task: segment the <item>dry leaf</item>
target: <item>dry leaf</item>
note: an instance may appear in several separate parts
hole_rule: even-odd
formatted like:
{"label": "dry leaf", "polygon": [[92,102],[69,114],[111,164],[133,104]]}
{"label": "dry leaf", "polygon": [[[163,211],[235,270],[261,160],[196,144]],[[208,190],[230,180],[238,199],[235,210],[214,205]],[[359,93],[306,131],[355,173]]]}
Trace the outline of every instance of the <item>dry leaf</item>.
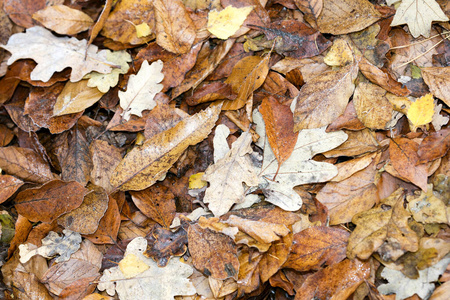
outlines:
{"label": "dry leaf", "polygon": [[46,0],[23,0],[19,1],[15,0],[4,0],[4,9],[13,22],[20,26],[27,28],[34,26],[36,22],[32,18],[33,13],[45,8],[46,4]]}
{"label": "dry leaf", "polygon": [[110,178],[112,175],[114,170],[120,162],[122,158],[119,149],[113,146],[108,144],[108,142],[99,140],[94,140],[90,145],[89,149],[92,162],[93,166],[90,175],[90,181],[94,184],[103,187],[108,194],[113,190],[113,188],[110,183]]}
{"label": "dry leaf", "polygon": [[446,206],[444,202],[439,198],[434,195],[433,190],[431,185],[430,185],[427,192],[421,191],[421,195],[407,196],[408,208],[411,213],[416,221],[424,224],[431,223],[443,223],[445,224],[449,222],[446,210]]}
{"label": "dry leaf", "polygon": [[18,190],[24,183],[23,181],[12,176],[8,175],[0,175],[0,204],[4,202]]}
{"label": "dry leaf", "polygon": [[70,81],[75,82],[81,80],[83,76],[92,71],[96,71],[100,73],[108,73],[112,71],[113,63],[107,61],[106,56],[106,50],[97,51],[97,46],[91,45],[86,49],[87,41],[74,38],[62,37],[56,37],[49,31],[41,27],[34,27],[27,29],[26,33],[20,33],[14,34],[8,41],[8,45],[0,46],[13,54],[8,60],[8,66],[19,59],[31,58],[36,61],[37,65],[30,75],[31,80],[40,80],[46,82],[52,77],[53,73],[61,71],[67,67],[72,67]]}
{"label": "dry leaf", "polygon": [[202,178],[204,180],[210,182],[210,186],[206,190],[203,202],[209,204],[208,208],[213,212],[215,216],[220,216],[228,212],[233,204],[243,202],[245,194],[244,183],[248,186],[254,186],[258,184],[258,177],[252,165],[250,158],[247,154],[251,154],[253,152],[250,146],[252,139],[250,132],[244,132],[233,144],[231,150],[221,159],[216,163],[207,168]]}
{"label": "dry leaf", "polygon": [[450,20],[444,13],[437,2],[434,0],[403,0],[398,8],[390,26],[396,26],[404,24],[407,24],[412,36],[416,38],[420,35],[426,37],[430,37],[431,25],[432,21],[440,21],[445,22]]}
{"label": "dry leaf", "polygon": [[152,3],[155,12],[156,26],[156,43],[168,51],[175,53],[183,54],[189,52],[196,37],[196,31],[195,26],[186,10],[182,1],[180,0],[154,0]]}
{"label": "dry leaf", "polygon": [[[152,185],[165,174],[186,149],[190,145],[194,145],[203,140],[209,134],[217,119],[221,108],[220,104],[209,108],[195,115],[189,117],[177,123],[174,127],[154,136],[145,142],[142,146],[138,146],[128,153],[115,170],[111,178],[111,185],[122,190],[142,190]],[[158,147],[154,148],[156,144]]]}
{"label": "dry leaf", "polygon": [[59,95],[53,108],[53,116],[59,116],[81,112],[96,103],[104,94],[96,88],[88,87],[88,80],[82,80],[77,82],[67,82],[63,89]]}
{"label": "dry leaf", "polygon": [[168,263],[172,257],[178,256],[182,256],[186,253],[188,240],[187,233],[181,226],[176,230],[172,232],[171,230],[156,225],[153,229],[153,233],[150,240],[154,241],[145,253],[146,256],[151,258],[157,262],[158,267],[165,267]]}
{"label": "dry leaf", "polygon": [[447,153],[450,147],[450,128],[446,128],[435,132],[431,132],[422,142],[420,145],[417,153],[419,157],[418,163],[422,164],[442,157]]}
{"label": "dry leaf", "polygon": [[88,30],[90,26],[94,23],[91,17],[86,14],[80,10],[74,9],[64,5],[52,5],[40,10],[33,14],[33,18],[39,22],[45,27],[63,35],[74,35],[83,31]]}
{"label": "dry leaf", "polygon": [[153,99],[158,92],[162,91],[163,85],[159,83],[163,80],[164,76],[161,72],[163,65],[162,61],[159,60],[149,65],[147,60],[143,62],[139,71],[136,75],[131,75],[128,83],[126,92],[119,91],[120,104],[123,109],[122,115],[125,120],[129,120],[131,114],[142,116],[142,110],[151,110],[156,106],[156,102]]}
{"label": "dry leaf", "polygon": [[407,113],[407,116],[415,128],[420,126],[425,125],[431,122],[433,117],[435,108],[434,101],[432,94],[426,94],[425,96],[421,97],[415,101],[411,103]]}
{"label": "dry leaf", "polygon": [[434,96],[439,98],[448,105],[450,105],[450,90],[449,86],[450,86],[449,80],[450,72],[450,67],[444,67],[446,68],[438,67],[430,67],[426,68],[421,68],[423,78],[426,83],[429,87]]}
{"label": "dry leaf", "polygon": [[343,67],[338,70],[332,70],[324,73],[312,79],[303,86],[300,91],[294,113],[294,131],[317,128],[331,124],[335,120],[343,113],[347,105],[348,101],[354,90],[354,86],[353,82],[357,76],[358,68],[356,64],[352,64]]}

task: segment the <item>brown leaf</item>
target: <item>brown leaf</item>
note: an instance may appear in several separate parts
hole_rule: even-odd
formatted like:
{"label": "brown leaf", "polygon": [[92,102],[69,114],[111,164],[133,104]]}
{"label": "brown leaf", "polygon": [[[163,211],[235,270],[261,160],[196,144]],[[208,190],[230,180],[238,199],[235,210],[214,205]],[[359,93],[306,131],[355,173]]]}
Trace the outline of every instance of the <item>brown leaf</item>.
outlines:
{"label": "brown leaf", "polygon": [[110,13],[113,4],[113,0],[106,0],[100,15],[94,25],[90,28],[89,33],[89,38],[88,45],[92,44],[93,41],[97,36],[104,26],[105,23]]}
{"label": "brown leaf", "polygon": [[237,283],[238,281],[238,297],[242,296],[245,293],[249,293],[257,289],[260,284],[260,279],[258,269],[258,265],[262,257],[261,253],[253,253],[248,246],[247,248],[242,249],[239,256],[239,273]]}
{"label": "brown leaf", "polygon": [[374,133],[368,129],[364,129],[359,131],[344,131],[348,135],[348,139],[342,144],[336,148],[327,152],[323,153],[326,157],[351,156],[355,156],[363,154],[368,152],[372,152],[376,151],[381,147],[377,140]]}
{"label": "brown leaf", "polygon": [[67,82],[63,89],[57,98],[53,108],[53,116],[59,116],[81,112],[96,103],[103,95],[96,87],[88,87],[88,80],[82,80],[75,82]]}
{"label": "brown leaf", "polygon": [[84,236],[92,242],[96,244],[113,244],[116,242],[120,224],[120,214],[118,205],[115,198],[117,194],[109,196],[108,207],[104,215],[100,221],[97,230],[93,234]]}
{"label": "brown leaf", "polygon": [[360,213],[354,216],[352,221],[356,226],[349,239],[347,250],[347,256],[352,259],[356,257],[362,259],[366,259],[370,257],[374,251],[378,251],[384,260],[395,260],[408,251],[414,252],[418,250],[419,244],[419,240],[417,234],[408,226],[408,219],[412,216],[403,208],[404,196],[404,191],[400,188],[393,193],[387,198],[383,199],[375,208]]}
{"label": "brown leaf", "polygon": [[125,0],[119,2],[108,16],[104,24],[102,31],[102,35],[118,42],[125,44],[139,45],[147,42],[154,38],[153,34],[143,37],[137,37],[135,26],[140,24],[145,23],[154,31],[155,23],[155,19],[152,2],[144,0]]}
{"label": "brown leaf", "polygon": [[231,73],[233,68],[236,63],[245,57],[253,55],[253,51],[245,52],[244,48],[242,43],[235,43],[231,48],[228,53],[228,54],[215,69],[212,74],[205,79],[212,81],[217,80],[228,77]]}
{"label": "brown leaf", "polygon": [[28,28],[36,25],[36,22],[32,18],[33,13],[45,8],[46,4],[46,0],[5,0],[3,6],[4,11],[6,12],[11,20],[18,25],[23,27]]}
{"label": "brown leaf", "polygon": [[186,98],[186,103],[191,106],[194,106],[205,102],[209,102],[220,99],[227,99],[232,100],[236,99],[236,94],[232,90],[231,85],[220,81],[214,81],[216,82],[208,83],[204,84],[197,88],[192,95]]}
{"label": "brown leaf", "polygon": [[[146,141],[142,146],[138,146],[128,153],[115,170],[111,180],[113,186],[122,190],[141,190],[152,185],[166,173],[188,146],[197,144],[201,141],[209,134],[217,119],[221,109],[221,105],[215,105],[195,115],[189,117],[179,122],[172,128],[161,133]],[[159,148],[154,148],[156,144]]]}
{"label": "brown leaf", "polygon": [[45,8],[34,13],[32,17],[39,22],[45,27],[54,31],[60,34],[67,35],[74,35],[83,31],[86,31],[93,23],[93,19],[80,10],[74,9],[64,5],[55,5],[51,6],[48,6]]}
{"label": "brown leaf", "polygon": [[90,184],[86,187],[89,191],[84,197],[84,199],[80,206],[58,218],[58,224],[66,229],[77,232],[81,234],[92,234],[97,230],[100,221],[107,209],[109,200],[107,194],[103,188]]}
{"label": "brown leaf", "polygon": [[354,260],[350,260],[346,259],[346,260],[323,269],[309,276],[302,285],[300,289],[297,289],[296,300],[317,298],[318,299],[329,299],[344,300],[348,298],[364,280],[368,278],[370,274],[370,264],[356,259]]}
{"label": "brown leaf", "polygon": [[421,68],[423,78],[426,83],[429,87],[434,96],[439,98],[448,105],[450,105],[450,85],[449,81],[450,71],[450,67],[427,67],[425,68]]}
{"label": "brown leaf", "polygon": [[54,178],[49,166],[36,152],[30,149],[12,146],[8,147],[0,147],[0,167],[7,173],[15,176],[24,180],[39,183],[44,183]]}
{"label": "brown leaf", "polygon": [[323,0],[293,0],[293,1],[298,9],[302,11],[303,13],[312,15],[314,18],[318,18],[323,8]]}
{"label": "brown leaf", "polygon": [[237,247],[233,240],[225,234],[216,232],[206,228],[204,229],[197,224],[189,225],[188,234],[189,250],[193,260],[193,265],[207,276],[211,276],[216,279],[224,280],[231,277],[236,279],[238,274],[239,266]]}
{"label": "brown leaf", "polygon": [[152,258],[156,261],[159,267],[165,267],[169,262],[172,256],[181,256],[186,253],[188,240],[187,233],[182,227],[173,232],[168,229],[159,227],[157,224],[153,230],[153,235],[150,239],[154,241],[150,245],[145,254]]}
{"label": "brown leaf", "polygon": [[[44,285],[40,281],[35,274],[31,273],[18,271],[14,271],[13,273],[14,291],[13,289],[14,295],[18,299],[36,299],[49,300],[53,299]],[[34,297],[30,297],[31,294]]]}
{"label": "brown leaf", "polygon": [[[94,288],[90,283],[98,278],[102,259],[102,254],[89,240],[84,240],[81,244],[80,250],[73,254],[68,261],[61,263],[55,264],[48,269],[41,280],[53,294],[66,298],[70,296],[78,299],[93,292]],[[70,290],[71,294],[68,293]]]}
{"label": "brown leaf", "polygon": [[154,184],[154,185],[144,190],[131,192],[133,202],[137,207],[143,214],[157,222],[162,226],[167,229],[169,228],[175,215],[175,211],[176,209],[174,196],[167,187],[160,184]]}
{"label": "brown leaf", "polygon": [[233,45],[235,41],[234,39],[228,39],[217,46],[212,50],[210,48],[210,43],[206,42],[203,45],[198,55],[196,64],[194,66],[186,75],[184,80],[180,84],[172,90],[172,99],[176,98],[183,93],[191,88],[195,88],[210,74],[211,74],[218,65],[224,58],[227,54],[230,49]]}
{"label": "brown leaf", "polygon": [[322,226],[314,226],[306,229],[298,233],[294,234],[294,243],[293,241],[291,252],[283,267],[294,269],[298,271],[303,271],[318,270],[325,264],[329,266],[337,263],[344,259],[346,256],[347,241],[350,234],[346,231],[341,229],[333,228]]}
{"label": "brown leaf", "polygon": [[289,158],[297,141],[298,132],[295,134],[293,130],[294,126],[293,115],[289,107],[281,104],[277,100],[271,96],[270,96],[263,99],[263,101],[260,107],[260,111],[266,125],[266,132],[270,146],[278,162],[279,167],[288,158]]}
{"label": "brown leaf", "polygon": [[4,125],[2,124],[0,124],[0,147],[3,147],[8,145],[14,137],[14,133]]}
{"label": "brown leaf", "polygon": [[321,13],[317,20],[319,31],[323,33],[330,33],[336,35],[349,33],[359,31],[365,28],[380,19],[381,15],[369,1],[365,0],[357,1],[357,2],[350,0],[332,0],[323,2],[323,8]]}
{"label": "brown leaf", "polygon": [[15,225],[15,233],[13,238],[10,242],[10,245],[8,251],[8,257],[9,259],[19,245],[24,243],[28,237],[28,235],[32,229],[33,228],[33,224],[32,223],[28,221],[28,219],[21,215],[18,215]]}
{"label": "brown leaf", "polygon": [[155,11],[156,25],[156,41],[158,45],[173,53],[179,53],[181,54],[189,52],[192,46],[196,36],[196,28],[185,8],[183,2],[180,0],[168,0],[164,1],[160,0],[154,0],[152,3]]}
{"label": "brown leaf", "polygon": [[419,160],[418,151],[419,145],[415,142],[406,138],[396,138],[391,140],[389,146],[389,150],[391,162],[396,171],[404,178],[405,178],[422,189],[423,191],[427,191],[427,178],[428,176],[427,171],[427,167],[424,163],[419,165]]}
{"label": "brown leaf", "polygon": [[144,135],[147,140],[158,134],[175,126],[177,123],[186,118],[190,116],[183,111],[164,104],[158,104],[147,116],[145,123],[144,131]]}
{"label": "brown leaf", "polygon": [[393,106],[385,96],[387,91],[377,85],[361,82],[355,89],[353,97],[353,103],[358,117],[367,128],[375,130],[378,129],[386,129],[388,124],[393,117]]}
{"label": "brown leaf", "polygon": [[268,251],[264,253],[260,261],[258,266],[260,274],[260,278],[263,283],[269,280],[283,265],[287,261],[293,242],[293,234],[289,233],[277,241],[273,242]]}
{"label": "brown leaf", "polygon": [[14,176],[6,175],[0,175],[0,204],[8,200],[8,198],[12,196],[24,183],[24,182],[19,179],[15,178]]}
{"label": "brown leaf", "polygon": [[324,73],[320,76],[315,77],[309,81],[301,88],[294,113],[294,131],[317,128],[330,124],[340,116],[344,111],[347,105],[349,98],[353,94],[354,86],[353,82],[357,76],[358,70],[357,65],[353,64],[342,67],[338,70],[332,70]]}
{"label": "brown leaf", "polygon": [[93,140],[89,147],[90,156],[92,161],[93,166],[90,175],[90,180],[93,184],[103,187],[108,194],[114,189],[110,183],[110,178],[114,170],[120,162],[122,158],[120,151],[115,147],[108,144],[108,142],[100,140]]}
{"label": "brown leaf", "polygon": [[92,167],[92,161],[89,152],[89,146],[85,136],[82,131],[75,127],[70,133],[68,139],[68,147],[67,152],[62,153],[62,158],[60,159],[60,163],[62,170],[61,178],[65,181],[76,181],[80,183],[84,186],[89,180]]}
{"label": "brown leaf", "polygon": [[420,145],[417,153],[419,157],[418,164],[422,164],[442,157],[447,153],[450,147],[450,128],[446,128],[436,132],[431,132],[430,135],[425,138]]}
{"label": "brown leaf", "polygon": [[343,114],[341,115],[333,122],[328,126],[326,132],[330,132],[342,129],[355,130],[361,130],[365,128],[364,124],[358,119],[355,108],[353,102],[354,101],[350,101],[347,106]]}
{"label": "brown leaf", "polygon": [[267,57],[262,58],[258,56],[253,56],[245,57],[235,65],[232,72],[225,82],[232,86],[233,92],[237,94],[237,98],[232,101],[226,101],[221,109],[226,110],[236,110],[243,107],[256,89],[260,87],[264,82],[269,70],[268,62],[269,64],[270,55],[265,56]]}
{"label": "brown leaf", "polygon": [[32,119],[27,115],[24,112],[25,97],[27,97],[26,92],[28,95],[29,89],[23,89],[19,88],[15,93],[11,101],[4,105],[4,106],[13,122],[22,130],[28,132],[32,131],[36,131],[40,129],[39,126],[35,125]]}
{"label": "brown leaf", "polygon": [[67,183],[59,180],[53,180],[41,186],[42,187],[28,189],[21,192],[16,196],[16,206],[17,212],[33,222],[39,221],[49,223],[51,222],[63,214],[68,212],[80,206],[84,197],[89,191],[77,182],[71,182]]}

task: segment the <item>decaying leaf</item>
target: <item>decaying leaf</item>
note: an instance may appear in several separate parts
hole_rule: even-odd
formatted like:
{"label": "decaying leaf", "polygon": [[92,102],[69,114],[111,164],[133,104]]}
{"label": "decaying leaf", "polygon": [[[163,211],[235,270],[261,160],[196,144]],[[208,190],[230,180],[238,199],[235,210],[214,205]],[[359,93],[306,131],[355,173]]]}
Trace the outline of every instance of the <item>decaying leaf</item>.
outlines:
{"label": "decaying leaf", "polygon": [[234,142],[230,151],[221,159],[216,163],[208,168],[205,172],[202,179],[210,182],[210,186],[207,188],[203,202],[208,204],[209,209],[213,212],[215,216],[220,216],[228,212],[233,204],[243,202],[245,194],[244,183],[248,186],[254,186],[258,184],[258,177],[252,165],[249,155],[252,151],[250,145],[252,138],[250,132],[245,132]]}
{"label": "decaying leaf", "polygon": [[396,26],[404,24],[407,24],[412,36],[416,38],[420,35],[426,37],[430,37],[431,25],[432,21],[440,21],[445,22],[449,20],[435,0],[403,0],[398,8],[390,26]]}
{"label": "decaying leaf", "polygon": [[106,50],[97,51],[98,47],[94,45],[90,45],[86,52],[87,41],[74,38],[62,37],[56,37],[49,31],[41,27],[36,26],[27,29],[26,33],[18,33],[14,35],[8,40],[8,44],[1,47],[12,53],[11,57],[7,60],[9,65],[19,59],[23,59],[30,58],[36,61],[37,65],[30,75],[31,80],[38,80],[46,82],[52,77],[53,73],[61,71],[67,67],[71,67],[72,69],[70,80],[74,82],[81,80],[83,76],[92,71],[96,71],[100,73],[110,73],[115,64],[106,60]]}
{"label": "decaying leaf", "polygon": [[82,240],[81,236],[79,233],[68,230],[63,230],[64,236],[61,237],[56,233],[52,231],[42,240],[42,246],[38,248],[30,251],[27,244],[23,244],[19,246],[20,254],[20,262],[25,263],[30,260],[30,258],[37,254],[46,258],[51,258],[57,255],[59,256],[55,260],[56,263],[67,261],[69,260],[71,255],[77,251],[80,247],[80,244]]}
{"label": "decaying leaf", "polygon": [[163,65],[162,61],[159,60],[149,65],[147,60],[143,62],[139,71],[136,75],[131,75],[128,84],[126,92],[119,91],[120,104],[123,109],[122,115],[125,120],[129,120],[131,114],[142,116],[142,110],[151,110],[156,106],[156,102],[153,99],[157,93],[162,90],[163,85],[159,83],[163,80],[164,76],[161,72]]}
{"label": "decaying leaf", "polygon": [[209,134],[217,119],[221,108],[221,105],[215,105],[197,114],[182,120],[173,127],[154,136],[145,142],[142,146],[138,146],[128,153],[115,170],[111,178],[111,185],[122,190],[141,190],[152,185],[166,173],[189,145],[194,145],[203,140]]}
{"label": "decaying leaf", "polygon": [[142,298],[150,298],[160,300],[174,299],[175,295],[192,295],[196,293],[194,286],[187,278],[193,273],[193,269],[188,265],[176,259],[170,260],[167,266],[163,268],[158,267],[154,261],[143,255],[148,243],[143,237],[139,237],[132,240],[128,245],[123,259],[118,266],[105,270],[98,285],[98,289],[102,291],[105,290],[111,297],[117,292],[121,300],[130,300]]}

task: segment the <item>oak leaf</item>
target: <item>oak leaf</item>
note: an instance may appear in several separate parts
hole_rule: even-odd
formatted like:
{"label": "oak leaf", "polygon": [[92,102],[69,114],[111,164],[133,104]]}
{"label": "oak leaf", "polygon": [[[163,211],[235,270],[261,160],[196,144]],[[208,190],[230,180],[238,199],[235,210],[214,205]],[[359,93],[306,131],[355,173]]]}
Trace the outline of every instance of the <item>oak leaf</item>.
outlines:
{"label": "oak leaf", "polygon": [[413,37],[416,38],[420,35],[426,37],[430,37],[431,25],[432,21],[440,21],[445,22],[450,20],[444,13],[437,2],[434,0],[403,0],[398,8],[390,26],[396,26],[404,24],[408,24],[409,29]]}
{"label": "oak leaf", "polygon": [[221,107],[220,105],[215,105],[203,111],[182,120],[173,127],[154,136],[145,142],[142,146],[138,146],[128,153],[126,157],[122,160],[115,170],[111,178],[111,185],[122,190],[142,190],[152,185],[166,173],[190,145],[195,145],[204,139],[211,131],[219,115]]}
{"label": "oak leaf", "polygon": [[147,60],[143,62],[139,71],[136,75],[131,75],[125,92],[119,91],[120,105],[123,109],[122,115],[125,120],[129,120],[131,114],[142,116],[142,110],[152,110],[157,104],[153,99],[158,92],[162,91],[163,85],[159,83],[163,80],[164,76],[161,71],[163,67],[163,62],[159,60],[149,65]]}
{"label": "oak leaf", "polygon": [[72,67],[70,81],[75,82],[81,80],[83,76],[92,71],[96,71],[100,73],[110,73],[115,64],[107,61],[106,56],[107,50],[102,50],[97,52],[98,47],[94,45],[90,45],[86,50],[87,44],[87,40],[77,40],[76,38],[60,37],[55,37],[49,30],[37,26],[27,29],[26,33],[17,33],[9,38],[7,45],[0,46],[13,54],[8,60],[8,66],[19,59],[23,59],[30,58],[36,61],[37,65],[30,75],[31,80],[38,80],[46,82],[51,78],[54,72],[61,71],[67,67]]}
{"label": "oak leaf", "polygon": [[139,237],[132,240],[128,245],[123,259],[118,266],[105,270],[98,286],[98,290],[105,291],[112,297],[117,291],[120,300],[130,300],[144,298],[149,298],[157,300],[164,300],[173,299],[177,295],[192,295],[197,292],[191,282],[187,279],[193,272],[192,267],[175,259],[170,260],[167,266],[163,268],[158,267],[154,261],[143,254],[147,247],[147,242],[143,237]]}
{"label": "oak leaf", "polygon": [[252,139],[250,132],[245,132],[234,142],[230,151],[221,159],[216,163],[208,167],[205,172],[202,179],[210,182],[210,186],[206,189],[205,196],[203,200],[204,203],[209,203],[208,207],[213,212],[215,216],[220,216],[228,212],[233,204],[243,202],[245,193],[243,182],[248,186],[254,186],[258,184],[258,178],[249,156],[253,151],[250,146]]}

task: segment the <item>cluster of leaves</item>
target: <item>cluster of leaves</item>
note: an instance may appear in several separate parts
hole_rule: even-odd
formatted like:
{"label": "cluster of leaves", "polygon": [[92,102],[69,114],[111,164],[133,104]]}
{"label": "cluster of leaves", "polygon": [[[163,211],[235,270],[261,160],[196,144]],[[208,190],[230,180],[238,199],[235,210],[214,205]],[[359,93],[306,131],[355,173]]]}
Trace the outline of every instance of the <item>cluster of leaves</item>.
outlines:
{"label": "cluster of leaves", "polygon": [[271,0],[71,0],[0,0],[0,190],[1,216],[2,266],[3,286],[5,299],[239,299],[391,299],[446,299],[450,298],[450,248],[450,133],[449,122],[450,82],[449,1],[440,0]]}

